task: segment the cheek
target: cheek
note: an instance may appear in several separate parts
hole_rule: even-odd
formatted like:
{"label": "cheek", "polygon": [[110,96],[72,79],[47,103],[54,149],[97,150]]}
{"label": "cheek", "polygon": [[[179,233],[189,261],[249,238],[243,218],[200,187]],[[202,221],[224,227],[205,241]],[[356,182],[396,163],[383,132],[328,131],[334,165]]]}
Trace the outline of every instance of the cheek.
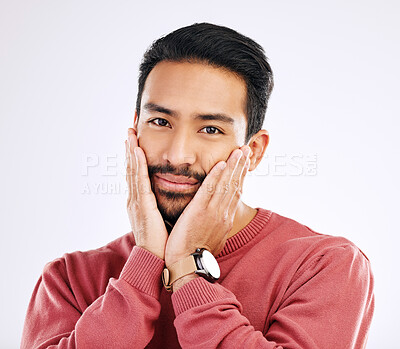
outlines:
{"label": "cheek", "polygon": [[210,170],[214,167],[214,165],[220,161],[227,161],[230,155],[233,150],[240,147],[241,146],[237,145],[232,142],[233,143],[225,144],[217,149],[213,149],[210,153],[210,151],[204,151],[202,155],[202,159],[203,161],[201,163],[204,170],[207,174],[211,171]]}
{"label": "cheek", "polygon": [[146,158],[147,164],[153,164],[151,165],[160,164],[161,160],[161,142],[155,142],[151,140],[151,137],[148,137],[144,134],[146,133],[142,133],[138,135],[138,143],[139,147],[141,147],[145,154]]}

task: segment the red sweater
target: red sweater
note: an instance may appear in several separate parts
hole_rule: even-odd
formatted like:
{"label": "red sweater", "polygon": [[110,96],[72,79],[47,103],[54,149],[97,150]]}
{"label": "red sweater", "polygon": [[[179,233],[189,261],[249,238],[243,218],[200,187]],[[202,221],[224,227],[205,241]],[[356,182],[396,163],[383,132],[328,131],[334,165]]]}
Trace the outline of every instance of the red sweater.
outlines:
{"label": "red sweater", "polygon": [[162,288],[161,275],[165,262],[147,251],[136,246],[131,232],[98,249],[82,252],[67,253],[46,265],[35,287],[27,310],[22,339],[21,348],[217,348],[364,348],[374,308],[373,279],[369,260],[353,243],[344,238],[319,234],[306,226],[270,211],[259,208],[257,214],[246,227],[226,242],[223,250],[217,257],[221,270],[221,280],[213,284],[200,277],[191,281],[172,294]]}

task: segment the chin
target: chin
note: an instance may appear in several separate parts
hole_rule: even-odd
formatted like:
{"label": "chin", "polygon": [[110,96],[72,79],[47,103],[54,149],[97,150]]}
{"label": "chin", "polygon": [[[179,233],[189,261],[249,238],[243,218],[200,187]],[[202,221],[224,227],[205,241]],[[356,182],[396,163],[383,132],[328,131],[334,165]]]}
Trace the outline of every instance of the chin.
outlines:
{"label": "chin", "polygon": [[195,194],[185,194],[173,192],[165,192],[164,189],[156,192],[157,205],[160,212],[164,220],[168,220],[171,224],[175,224],[179,217],[182,213],[191,200]]}

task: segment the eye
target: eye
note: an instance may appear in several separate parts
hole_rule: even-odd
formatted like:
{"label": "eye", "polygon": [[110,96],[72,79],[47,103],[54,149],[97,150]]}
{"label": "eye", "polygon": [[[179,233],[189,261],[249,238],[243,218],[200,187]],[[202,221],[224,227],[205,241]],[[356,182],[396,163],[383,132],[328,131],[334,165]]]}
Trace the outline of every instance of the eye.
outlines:
{"label": "eye", "polygon": [[224,133],[217,128],[212,126],[206,126],[208,127],[204,127],[203,130],[206,130],[205,134],[218,134],[218,133],[222,134]]}
{"label": "eye", "polygon": [[154,118],[156,119],[149,120],[148,123],[150,123],[154,124],[158,126],[167,126],[168,122],[168,121],[162,118]]}

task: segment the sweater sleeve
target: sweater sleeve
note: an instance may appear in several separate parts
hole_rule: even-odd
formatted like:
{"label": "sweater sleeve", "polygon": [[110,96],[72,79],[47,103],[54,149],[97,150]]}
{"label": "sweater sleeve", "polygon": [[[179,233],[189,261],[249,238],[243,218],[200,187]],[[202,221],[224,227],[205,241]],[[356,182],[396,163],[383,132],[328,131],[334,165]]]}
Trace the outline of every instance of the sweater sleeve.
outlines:
{"label": "sweater sleeve", "polygon": [[304,348],[364,348],[374,308],[373,279],[369,261],[355,246],[348,245],[344,247],[335,247],[315,256],[299,268],[285,292],[277,309],[266,324],[263,332],[255,330],[246,317],[242,315],[242,306],[233,293],[219,284],[212,284],[202,278],[195,279],[186,284],[171,296],[176,316],[174,323],[180,344],[184,348],[267,348],[271,349]]}
{"label": "sweater sleeve", "polygon": [[123,268],[118,279],[110,278],[104,294],[98,298],[82,312],[79,308],[76,298],[69,285],[66,274],[65,267],[61,259],[47,264],[35,287],[27,310],[22,337],[21,348],[144,348],[150,341],[154,333],[154,323],[159,316],[161,308],[159,301],[161,289],[161,273],[164,266],[164,261],[146,250],[135,246]]}

